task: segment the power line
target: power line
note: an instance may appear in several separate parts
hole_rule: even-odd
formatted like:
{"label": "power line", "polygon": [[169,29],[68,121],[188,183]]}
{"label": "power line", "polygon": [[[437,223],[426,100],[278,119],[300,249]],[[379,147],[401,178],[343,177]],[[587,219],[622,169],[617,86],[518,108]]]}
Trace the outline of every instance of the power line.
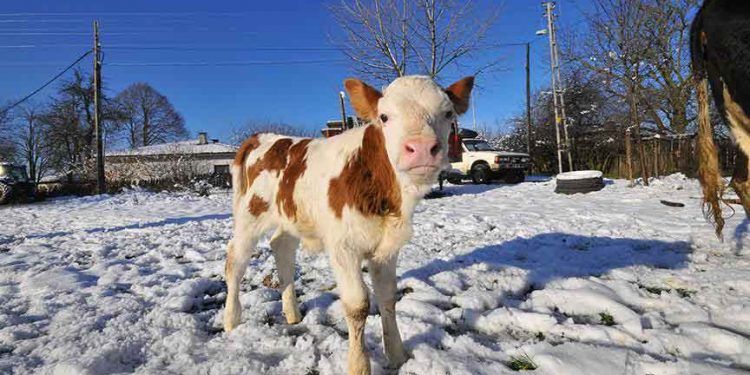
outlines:
{"label": "power line", "polygon": [[65,73],[76,65],[87,56],[92,53],[92,50],[87,51],[72,63],[59,73],[40,87],[35,90],[20,100],[14,103],[2,111],[2,115],[4,115],[14,108],[21,104],[35,95],[59,78]]}
{"label": "power line", "polygon": [[105,63],[104,66],[117,67],[179,67],[202,66],[252,66],[256,65],[260,66],[267,65],[287,65],[310,64],[333,63],[343,63],[349,61],[344,59],[326,59],[322,60],[301,60],[279,61],[235,61],[213,62],[145,62],[141,63],[137,62],[109,63]]}
{"label": "power line", "polygon": [[18,13],[0,13],[0,17],[14,17],[37,16],[51,16],[55,17],[72,16],[98,16],[102,17],[107,16],[160,16],[201,16],[205,15],[214,16],[238,16],[250,14],[253,12],[110,12],[106,13],[94,12],[20,12]]}

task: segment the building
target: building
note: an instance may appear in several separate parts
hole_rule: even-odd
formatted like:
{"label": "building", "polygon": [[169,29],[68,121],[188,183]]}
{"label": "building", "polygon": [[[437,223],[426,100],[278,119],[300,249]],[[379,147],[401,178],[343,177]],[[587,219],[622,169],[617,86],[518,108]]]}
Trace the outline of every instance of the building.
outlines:
{"label": "building", "polygon": [[197,139],[139,147],[129,150],[107,152],[105,157],[107,169],[108,179],[119,180],[155,180],[185,175],[194,176],[229,175],[230,167],[238,147],[222,143],[215,139],[210,141],[206,132],[201,132]]}

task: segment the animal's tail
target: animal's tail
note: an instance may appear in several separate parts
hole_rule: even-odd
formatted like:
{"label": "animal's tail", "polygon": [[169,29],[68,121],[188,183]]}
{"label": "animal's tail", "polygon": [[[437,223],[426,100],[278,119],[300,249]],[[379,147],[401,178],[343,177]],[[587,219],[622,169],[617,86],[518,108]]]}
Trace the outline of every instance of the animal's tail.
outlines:
{"label": "animal's tail", "polygon": [[708,95],[708,82],[706,78],[695,77],[695,80],[698,105],[698,128],[697,151],[699,162],[698,172],[704,196],[703,200],[704,214],[709,221],[713,221],[717,237],[722,238],[722,232],[724,224],[724,219],[722,215],[721,203],[721,199],[724,189],[724,183],[720,174],[718,151],[713,138],[713,127],[710,121]]}
{"label": "animal's tail", "polygon": [[724,183],[720,174],[718,151],[713,138],[713,127],[710,121],[709,100],[709,86],[706,65],[705,38],[703,31],[702,9],[696,16],[692,26],[690,36],[692,69],[698,107],[698,129],[697,150],[699,165],[698,171],[704,197],[703,202],[704,214],[708,220],[713,222],[717,237],[722,238],[722,232],[724,224],[724,219],[722,215],[721,200],[724,189]]}

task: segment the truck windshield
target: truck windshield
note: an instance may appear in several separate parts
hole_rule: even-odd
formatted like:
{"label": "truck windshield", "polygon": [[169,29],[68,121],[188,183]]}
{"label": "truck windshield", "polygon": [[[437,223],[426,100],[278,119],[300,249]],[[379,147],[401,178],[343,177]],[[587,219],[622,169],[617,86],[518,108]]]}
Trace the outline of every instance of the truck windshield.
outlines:
{"label": "truck windshield", "polygon": [[25,168],[5,165],[0,165],[0,177],[9,177],[17,181],[26,182],[27,178]]}
{"label": "truck windshield", "polygon": [[486,142],[487,141],[479,140],[464,140],[464,143],[466,147],[469,151],[494,151],[494,150],[491,145]]}

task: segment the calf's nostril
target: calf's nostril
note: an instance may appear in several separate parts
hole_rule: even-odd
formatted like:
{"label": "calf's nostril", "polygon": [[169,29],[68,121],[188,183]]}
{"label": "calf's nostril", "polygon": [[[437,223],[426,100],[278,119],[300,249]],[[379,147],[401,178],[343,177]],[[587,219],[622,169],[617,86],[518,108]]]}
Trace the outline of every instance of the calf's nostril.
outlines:
{"label": "calf's nostril", "polygon": [[405,149],[407,153],[413,153],[415,152],[414,148],[407,144],[406,146],[405,144]]}
{"label": "calf's nostril", "polygon": [[435,144],[430,150],[430,152],[432,156],[436,156],[439,152],[441,148],[440,145],[441,144]]}

